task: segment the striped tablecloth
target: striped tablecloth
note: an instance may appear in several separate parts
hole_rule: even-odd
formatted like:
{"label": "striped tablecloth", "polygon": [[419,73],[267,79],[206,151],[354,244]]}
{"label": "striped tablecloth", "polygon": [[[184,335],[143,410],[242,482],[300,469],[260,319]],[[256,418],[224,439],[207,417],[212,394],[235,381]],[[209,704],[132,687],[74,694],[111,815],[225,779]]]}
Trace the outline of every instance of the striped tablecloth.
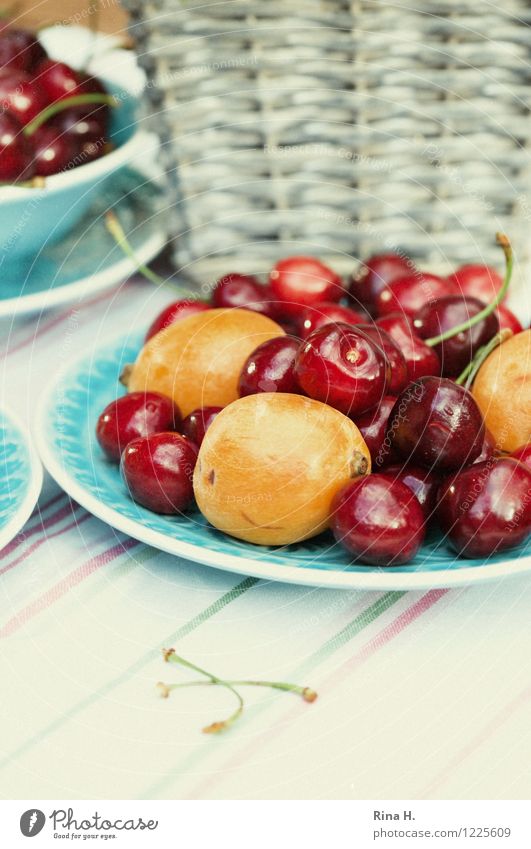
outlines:
{"label": "striped tablecloth", "polygon": [[[39,504],[22,533],[0,555],[1,594],[0,703],[1,728],[0,793],[3,798],[327,798],[390,799],[423,798],[529,798],[531,794],[531,668],[531,577],[456,590],[409,593],[344,592],[288,586],[219,572],[157,552],[111,529],[84,511],[47,478]],[[1,403],[10,403],[30,424],[42,388],[61,362],[102,343],[133,324],[141,325],[172,297],[134,278],[115,292],[76,303],[66,310],[0,326],[2,352]],[[172,646],[190,660],[224,677],[292,680],[315,687],[320,697],[312,705],[288,694],[248,688],[246,714],[226,735],[203,735],[200,728],[233,710],[232,694],[213,686],[178,690],[167,700],[158,698],[154,683],[185,681],[188,673],[162,661],[161,648]]]}

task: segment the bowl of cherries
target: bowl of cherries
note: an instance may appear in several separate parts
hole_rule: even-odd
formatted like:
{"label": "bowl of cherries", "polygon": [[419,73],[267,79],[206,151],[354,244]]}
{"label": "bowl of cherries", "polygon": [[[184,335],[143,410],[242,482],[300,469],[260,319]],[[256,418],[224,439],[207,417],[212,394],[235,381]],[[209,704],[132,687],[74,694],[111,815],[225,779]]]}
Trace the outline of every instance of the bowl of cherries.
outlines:
{"label": "bowl of cherries", "polygon": [[[90,71],[73,67],[61,58],[61,43],[67,44],[70,56],[77,41],[87,47],[77,28],[64,27],[45,30],[39,37],[32,32],[5,25],[0,31],[0,239],[10,260],[35,255],[45,244],[56,242],[73,230],[97,194],[102,192],[108,180],[142,151],[142,138],[135,121],[137,96],[128,84],[127,73],[122,73],[120,83],[97,74],[97,53],[90,62]],[[50,39],[54,50],[48,51],[46,34],[61,29],[63,37]],[[79,49],[79,57],[87,56],[87,51]]]}

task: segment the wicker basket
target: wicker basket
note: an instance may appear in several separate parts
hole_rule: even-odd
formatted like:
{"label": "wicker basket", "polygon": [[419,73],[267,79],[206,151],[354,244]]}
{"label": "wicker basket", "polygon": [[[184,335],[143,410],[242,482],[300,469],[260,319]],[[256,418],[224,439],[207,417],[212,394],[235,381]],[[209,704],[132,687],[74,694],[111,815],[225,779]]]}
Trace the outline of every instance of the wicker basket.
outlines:
{"label": "wicker basket", "polygon": [[287,252],[314,253],[342,268],[352,268],[353,259],[384,248],[402,250],[437,267],[463,261],[500,261],[492,236],[498,228],[510,233],[522,260],[531,213],[531,154],[531,7],[528,0],[503,0],[503,9],[483,0],[426,0],[422,3],[357,0],[181,0],[124,0],[131,13],[131,31],[149,76],[148,97],[151,120],[162,136],[169,187],[169,226],[174,236],[176,266],[204,280],[230,268],[261,271]]}

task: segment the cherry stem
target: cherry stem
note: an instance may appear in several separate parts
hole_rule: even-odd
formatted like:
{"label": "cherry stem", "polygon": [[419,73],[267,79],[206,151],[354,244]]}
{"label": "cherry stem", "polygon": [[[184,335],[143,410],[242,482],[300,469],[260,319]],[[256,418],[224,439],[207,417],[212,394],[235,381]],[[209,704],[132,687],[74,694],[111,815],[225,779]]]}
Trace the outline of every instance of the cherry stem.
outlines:
{"label": "cherry stem", "polygon": [[513,268],[513,252],[508,237],[500,233],[496,233],[496,239],[497,243],[503,250],[505,257],[506,266],[503,284],[495,298],[481,311],[466,321],[450,329],[438,336],[425,340],[426,345],[433,347],[459,334],[468,330],[489,316],[501,302],[507,293],[511,279]]}
{"label": "cherry stem", "polygon": [[118,106],[118,101],[111,95],[98,93],[77,95],[60,100],[44,108],[33,120],[26,124],[23,130],[24,134],[29,137],[46,122],[55,115],[71,107],[92,104],[105,104],[111,106]]}
{"label": "cherry stem", "polygon": [[459,385],[464,385],[466,389],[470,388],[479,370],[489,355],[500,345],[513,335],[512,329],[506,328],[497,333],[487,344],[479,348],[471,362],[467,366],[455,381]]}

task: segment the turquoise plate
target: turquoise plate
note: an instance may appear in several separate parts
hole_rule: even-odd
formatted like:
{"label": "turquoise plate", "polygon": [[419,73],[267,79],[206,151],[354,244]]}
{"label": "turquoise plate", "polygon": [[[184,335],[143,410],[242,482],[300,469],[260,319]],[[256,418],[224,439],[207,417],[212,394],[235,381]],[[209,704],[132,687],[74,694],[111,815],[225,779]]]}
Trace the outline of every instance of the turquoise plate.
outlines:
{"label": "turquoise plate", "polygon": [[161,550],[213,567],[262,578],[308,585],[351,589],[404,590],[454,586],[495,579],[531,571],[531,540],[519,549],[483,561],[456,559],[439,534],[432,534],[410,566],[379,569],[352,563],[344,550],[327,534],[296,545],[281,548],[259,547],[236,540],[212,528],[197,511],[182,517],[159,516],[134,503],[127,494],[117,467],[105,460],[95,438],[95,424],[103,407],[120,393],[118,377],[125,364],[134,361],[141,346],[141,338],[132,335],[113,342],[77,362],[48,388],[40,405],[36,425],[37,444],[44,465],[62,488],[90,512],[117,529]]}
{"label": "turquoise plate", "polygon": [[22,528],[36,505],[42,486],[42,467],[36,452],[26,431],[13,414],[0,409],[0,551],[10,542]]}

